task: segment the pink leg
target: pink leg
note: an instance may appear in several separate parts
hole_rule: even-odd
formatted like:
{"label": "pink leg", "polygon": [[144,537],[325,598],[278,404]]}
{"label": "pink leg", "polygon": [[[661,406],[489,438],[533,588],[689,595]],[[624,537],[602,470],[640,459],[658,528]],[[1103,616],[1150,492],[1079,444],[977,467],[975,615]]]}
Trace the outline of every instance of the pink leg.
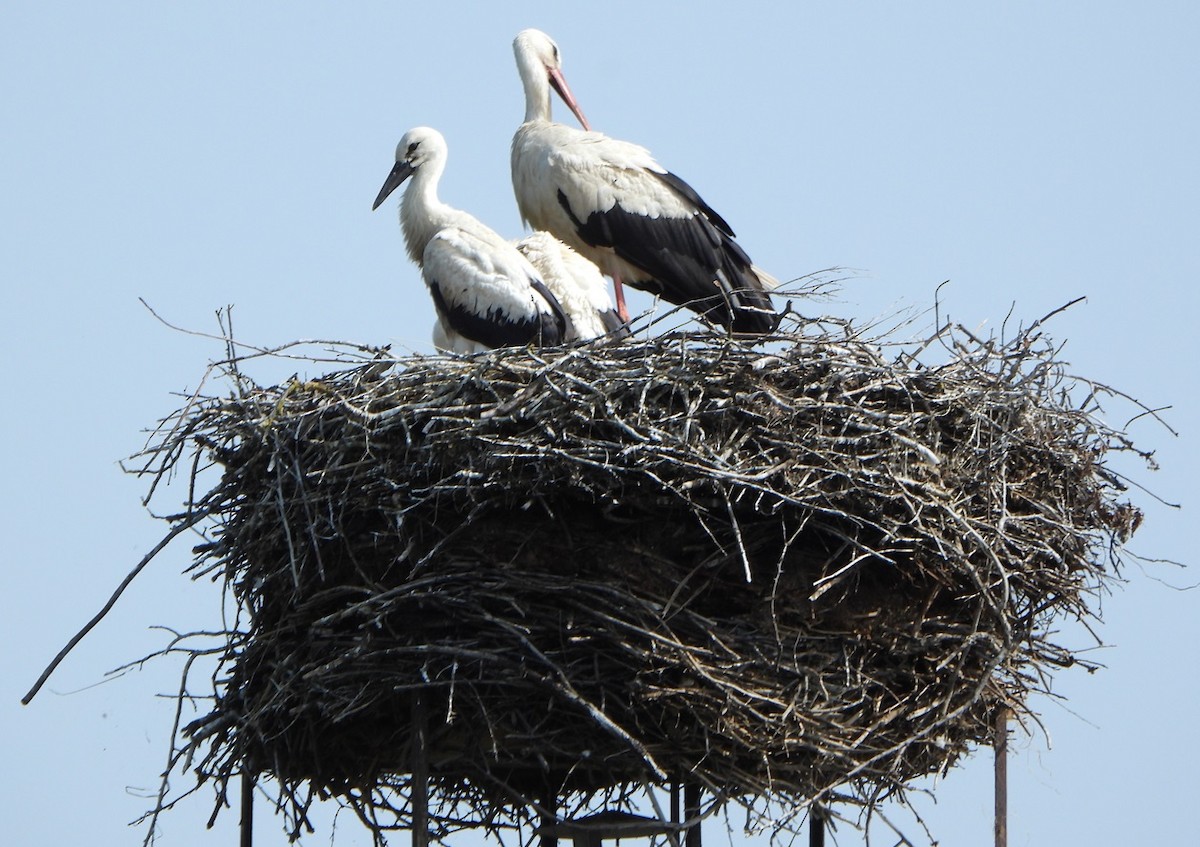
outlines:
{"label": "pink leg", "polygon": [[614,273],[612,277],[614,285],[617,313],[619,318],[623,323],[628,324],[630,320],[625,301],[623,286],[619,275]]}

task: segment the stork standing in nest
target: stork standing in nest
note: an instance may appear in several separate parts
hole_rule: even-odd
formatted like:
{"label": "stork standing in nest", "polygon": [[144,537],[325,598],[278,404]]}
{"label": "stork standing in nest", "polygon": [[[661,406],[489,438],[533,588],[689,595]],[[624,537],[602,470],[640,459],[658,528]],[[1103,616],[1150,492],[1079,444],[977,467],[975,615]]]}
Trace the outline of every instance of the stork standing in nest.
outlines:
{"label": "stork standing in nest", "polygon": [[[734,241],[732,228],[683,180],[661,166],[645,148],[592,131],[563,76],[559,48],[545,33],[529,28],[516,35],[514,51],[526,98],[525,119],[512,139],[512,175],[519,211],[528,225],[554,234],[613,277],[618,313],[628,321],[622,283],[657,294],[669,302],[696,310],[705,320],[741,334],[767,334],[779,323],[768,292],[777,282],[753,265],[745,251]],[[555,90],[583,125],[583,131],[551,121],[551,89]]]}
{"label": "stork standing in nest", "polygon": [[437,197],[437,187],[447,160],[447,146],[441,133],[424,126],[407,131],[397,146],[395,163],[371,208],[377,209],[395,189],[411,177],[399,214],[408,254],[420,268],[437,310],[434,344],[451,352],[474,353],[497,347],[526,345],[555,346],[567,340],[567,318],[558,299],[549,290],[539,273],[517,248],[468,213],[450,207]]}

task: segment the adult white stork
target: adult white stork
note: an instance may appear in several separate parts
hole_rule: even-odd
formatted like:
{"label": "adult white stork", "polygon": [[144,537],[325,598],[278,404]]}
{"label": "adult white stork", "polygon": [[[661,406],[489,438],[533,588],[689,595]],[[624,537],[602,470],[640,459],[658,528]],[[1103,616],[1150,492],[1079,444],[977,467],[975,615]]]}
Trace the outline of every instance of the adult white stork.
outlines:
{"label": "adult white stork", "polygon": [[447,147],[442,134],[428,127],[417,127],[406,132],[396,148],[395,163],[371,208],[377,209],[396,188],[412,176],[401,205],[400,220],[409,257],[420,267],[438,314],[433,339],[439,348],[470,354],[495,347],[530,345],[553,346],[565,341],[567,322],[562,307],[533,266],[517,248],[468,213],[452,208],[438,199],[437,188],[447,160]]}
{"label": "adult white stork", "polygon": [[[592,131],[562,74],[559,48],[545,33],[529,28],[515,36],[514,51],[526,98],[525,119],[512,139],[512,175],[518,206],[523,219],[534,229],[548,230],[613,277],[618,310],[623,320],[628,319],[621,282],[655,293],[667,301],[696,310],[707,320],[738,333],[765,334],[779,323],[767,291],[776,281],[756,267],[734,239],[731,227],[682,179],[660,166],[645,148]],[[552,86],[576,116],[584,130],[552,122],[550,94]]]}
{"label": "adult white stork", "polygon": [[596,265],[547,232],[539,230],[515,243],[517,248],[538,271],[546,285],[562,306],[568,322],[566,341],[583,341],[610,335],[614,338],[624,338],[630,334],[628,329],[618,315],[608,291],[608,285]]}

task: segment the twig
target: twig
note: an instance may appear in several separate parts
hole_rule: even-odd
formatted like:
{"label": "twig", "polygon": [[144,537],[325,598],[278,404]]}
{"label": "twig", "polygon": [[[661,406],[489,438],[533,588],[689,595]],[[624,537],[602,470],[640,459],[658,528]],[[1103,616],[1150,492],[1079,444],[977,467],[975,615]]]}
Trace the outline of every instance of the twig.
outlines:
{"label": "twig", "polygon": [[98,613],[75,634],[51,661],[21,701],[24,706],[29,704],[53,672],[72,650],[108,613],[128,586],[152,559],[178,535],[194,526],[207,516],[202,513],[197,513],[190,518],[175,525],[125,577]]}

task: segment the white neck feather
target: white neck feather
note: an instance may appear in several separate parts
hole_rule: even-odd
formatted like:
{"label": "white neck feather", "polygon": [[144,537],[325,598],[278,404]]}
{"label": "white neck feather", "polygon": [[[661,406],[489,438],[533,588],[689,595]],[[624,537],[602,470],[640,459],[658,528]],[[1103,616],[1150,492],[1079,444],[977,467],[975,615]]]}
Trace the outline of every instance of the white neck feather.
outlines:
{"label": "white neck feather", "polygon": [[552,121],[551,102],[551,89],[548,76],[540,60],[527,49],[517,51],[517,64],[525,95],[526,108],[524,121]]}
{"label": "white neck feather", "polygon": [[406,189],[400,209],[400,221],[408,253],[413,261],[421,266],[425,248],[436,233],[450,223],[456,212],[437,197],[437,187],[445,165],[443,160],[435,159],[426,160],[414,173]]}

